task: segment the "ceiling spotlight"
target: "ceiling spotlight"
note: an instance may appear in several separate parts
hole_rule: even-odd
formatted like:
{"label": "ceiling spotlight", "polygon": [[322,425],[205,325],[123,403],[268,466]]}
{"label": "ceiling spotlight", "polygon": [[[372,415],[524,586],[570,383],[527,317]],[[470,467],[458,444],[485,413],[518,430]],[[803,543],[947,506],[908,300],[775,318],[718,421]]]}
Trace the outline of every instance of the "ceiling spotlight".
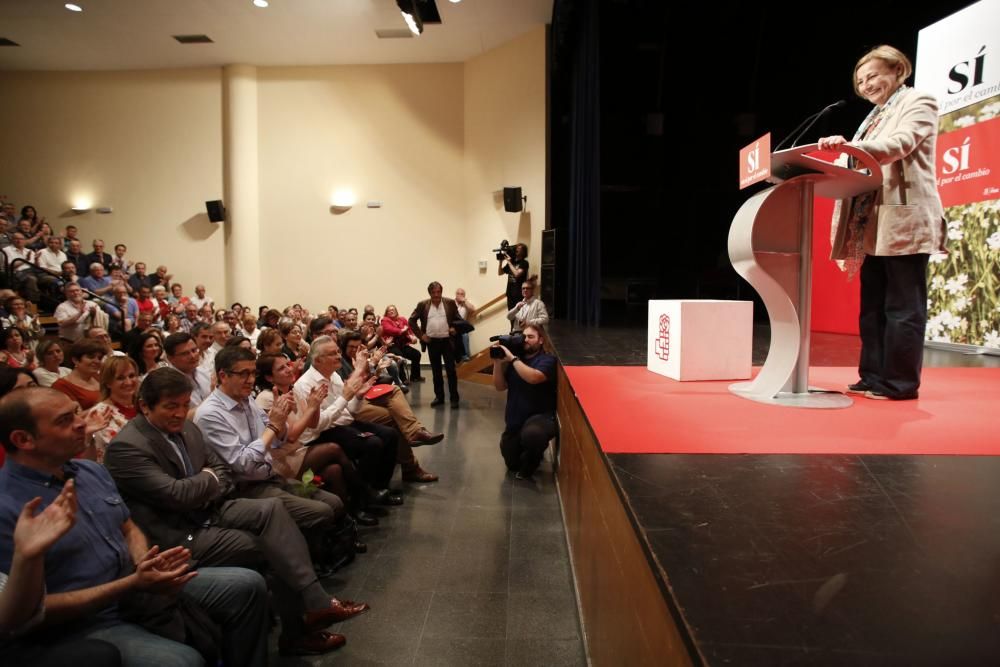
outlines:
{"label": "ceiling spotlight", "polygon": [[261,8],[265,8],[269,6],[269,4],[268,0],[253,0],[253,3],[256,7]]}
{"label": "ceiling spotlight", "polygon": [[83,8],[79,5],[71,3],[67,3],[63,6],[68,10],[75,12],[82,12]]}
{"label": "ceiling spotlight", "polygon": [[419,36],[423,30],[423,21],[417,9],[415,0],[395,0],[409,29],[414,35]]}

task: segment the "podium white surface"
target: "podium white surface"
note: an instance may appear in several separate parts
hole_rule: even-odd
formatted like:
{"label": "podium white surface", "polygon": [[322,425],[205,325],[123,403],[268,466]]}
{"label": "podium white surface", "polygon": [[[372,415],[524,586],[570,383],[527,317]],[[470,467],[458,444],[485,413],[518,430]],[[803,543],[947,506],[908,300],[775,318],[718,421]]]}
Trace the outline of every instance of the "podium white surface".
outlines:
{"label": "podium white surface", "polygon": [[846,198],[878,189],[881,184],[881,168],[871,155],[848,144],[840,149],[855,158],[867,171],[852,169],[810,157],[807,153],[817,151],[817,144],[811,144],[773,153],[771,157],[771,187],[756,193],[745,202],[734,217],[729,236],[729,255],[734,269],[760,294],[770,319],[771,341],[766,361],[753,381],[731,385],[730,391],[749,400],[795,407],[842,408],[852,405],[852,398],[836,392],[812,389],[808,386],[812,276],[811,265],[814,197]]}
{"label": "podium white surface", "polygon": [[749,301],[709,300],[649,300],[648,306],[647,353],[647,369],[678,381],[723,380],[747,379],[751,377],[752,356],[753,303]]}

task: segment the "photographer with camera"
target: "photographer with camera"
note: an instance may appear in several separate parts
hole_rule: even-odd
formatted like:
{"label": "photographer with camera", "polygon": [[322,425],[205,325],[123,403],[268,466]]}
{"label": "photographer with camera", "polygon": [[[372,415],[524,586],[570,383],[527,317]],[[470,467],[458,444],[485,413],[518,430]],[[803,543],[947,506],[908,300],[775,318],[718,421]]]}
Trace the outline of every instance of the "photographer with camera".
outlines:
{"label": "photographer with camera", "polygon": [[508,390],[505,414],[505,428],[500,440],[500,449],[508,470],[514,472],[517,479],[528,480],[537,469],[550,439],[556,435],[556,358],[544,351],[544,331],[541,326],[528,324],[521,334],[491,337],[494,343],[489,352],[493,362],[493,384],[497,391]]}
{"label": "photographer with camera", "polygon": [[508,310],[512,309],[521,299],[521,286],[528,277],[529,264],[526,258],[528,251],[526,244],[520,243],[510,246],[507,240],[502,240],[499,249],[495,249],[496,257],[499,262],[498,269],[498,275],[508,274],[508,281],[506,291]]}

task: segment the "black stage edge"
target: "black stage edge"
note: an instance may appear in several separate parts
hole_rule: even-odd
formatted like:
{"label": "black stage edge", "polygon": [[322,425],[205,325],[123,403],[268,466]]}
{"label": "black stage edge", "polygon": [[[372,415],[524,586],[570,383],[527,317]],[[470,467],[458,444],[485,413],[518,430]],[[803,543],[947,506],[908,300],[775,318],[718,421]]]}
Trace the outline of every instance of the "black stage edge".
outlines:
{"label": "black stage edge", "polygon": [[[578,451],[567,456],[565,423],[558,475],[593,664],[827,665],[1000,665],[1000,457],[920,456],[694,455],[603,455],[585,417],[567,430]],[[554,322],[548,329],[550,342],[564,365],[645,365],[645,329],[597,328]],[[597,477],[603,468],[639,545],[652,583],[628,582],[635,572],[617,545],[631,540],[615,533],[614,511],[605,505],[588,515],[586,494],[601,486]],[[605,628],[614,618],[600,606],[622,602],[619,611],[627,615],[643,584],[662,596],[675,629],[657,627],[656,613],[637,614],[641,627],[612,651],[603,645],[617,640]],[[856,337],[822,334],[814,336],[813,365],[851,366],[857,362]],[[926,350],[925,366],[1000,366],[1000,358]],[[601,545],[587,535],[596,518],[614,544],[597,564],[587,562]],[[582,413],[566,378],[562,375],[559,418],[573,420],[574,405]],[[767,329],[755,330],[754,363],[761,364],[767,351]],[[631,590],[629,598],[620,602],[604,588],[618,586]],[[657,633],[676,633],[669,647],[655,645]],[[614,632],[632,632],[626,624]]]}

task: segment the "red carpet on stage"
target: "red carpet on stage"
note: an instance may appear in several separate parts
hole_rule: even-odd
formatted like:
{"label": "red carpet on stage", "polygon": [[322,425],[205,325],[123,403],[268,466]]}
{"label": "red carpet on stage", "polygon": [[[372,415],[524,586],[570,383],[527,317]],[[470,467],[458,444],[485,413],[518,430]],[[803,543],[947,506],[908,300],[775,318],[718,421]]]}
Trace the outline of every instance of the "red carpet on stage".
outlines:
{"label": "red carpet on stage", "polygon": [[[677,382],[636,366],[566,366],[565,370],[604,452],[608,453],[763,454],[889,454],[1000,455],[1000,368],[924,368],[919,399],[911,401],[878,401],[856,396],[853,407],[836,410],[789,408],[758,403],[735,396],[728,391],[729,382]],[[812,367],[810,386],[838,391],[857,379],[856,368]]]}

